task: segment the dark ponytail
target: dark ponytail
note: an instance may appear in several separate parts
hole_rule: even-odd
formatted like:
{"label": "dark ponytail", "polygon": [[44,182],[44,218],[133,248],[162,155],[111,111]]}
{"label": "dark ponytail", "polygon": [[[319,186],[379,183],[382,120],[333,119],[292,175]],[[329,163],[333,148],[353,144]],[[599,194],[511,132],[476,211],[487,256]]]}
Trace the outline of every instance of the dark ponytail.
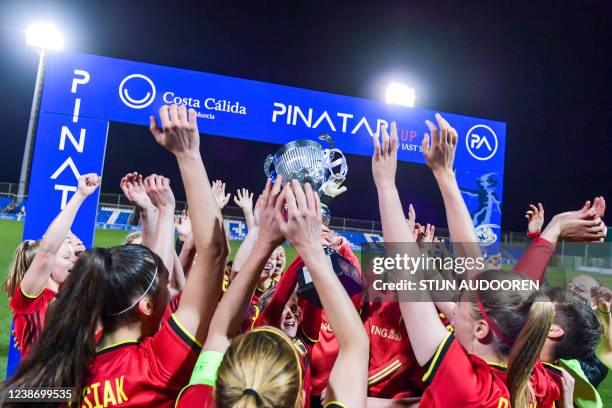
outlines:
{"label": "dark ponytail", "polygon": [[113,331],[117,326],[139,319],[132,306],[134,301],[146,293],[153,294],[159,289],[160,274],[167,273],[159,257],[147,248],[139,245],[125,245],[108,249],[96,248],[86,251],[80,256],[71,273],[63,284],[55,301],[48,311],[45,326],[38,341],[4,388],[33,387],[76,387],[78,396],[86,380],[89,367],[95,357],[96,349],[96,332],[102,328],[105,332]]}

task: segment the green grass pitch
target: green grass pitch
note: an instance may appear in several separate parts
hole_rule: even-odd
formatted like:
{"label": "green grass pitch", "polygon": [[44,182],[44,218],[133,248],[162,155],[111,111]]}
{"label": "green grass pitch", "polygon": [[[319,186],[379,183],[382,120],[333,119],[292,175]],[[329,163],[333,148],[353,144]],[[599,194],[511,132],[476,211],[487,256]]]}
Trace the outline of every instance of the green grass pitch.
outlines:
{"label": "green grass pitch", "polygon": [[[11,261],[14,250],[21,240],[23,226],[23,222],[0,220],[0,278],[3,280]],[[11,322],[11,313],[8,307],[8,299],[3,293],[0,297],[0,376],[4,379],[6,368]],[[129,233],[124,231],[97,230],[95,236],[94,245],[101,247],[107,247],[120,244]],[[606,379],[598,388],[604,402],[604,406],[608,406],[612,399],[612,373]],[[290,247],[285,247],[288,263],[295,257],[295,251]],[[239,242],[235,241],[230,241],[232,258],[239,246]],[[604,282],[609,283],[610,277],[601,277]]]}

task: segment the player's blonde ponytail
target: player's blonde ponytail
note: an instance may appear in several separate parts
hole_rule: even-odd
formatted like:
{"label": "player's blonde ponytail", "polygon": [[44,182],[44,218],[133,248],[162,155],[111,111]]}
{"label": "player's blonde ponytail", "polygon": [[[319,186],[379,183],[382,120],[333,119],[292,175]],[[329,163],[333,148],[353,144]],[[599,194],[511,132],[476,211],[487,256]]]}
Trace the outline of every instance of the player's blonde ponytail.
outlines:
{"label": "player's blonde ponytail", "polygon": [[215,393],[215,400],[218,408],[225,408],[286,407],[294,407],[299,405],[301,392],[301,367],[297,353],[287,336],[279,330],[269,327],[262,327],[237,337],[233,339],[225,354],[218,371]]}
{"label": "player's blonde ponytail", "polygon": [[539,356],[545,341],[554,317],[554,306],[544,294],[540,293],[535,293],[526,304],[529,309],[526,320],[523,327],[511,348],[508,362],[509,367],[507,384],[511,397],[511,406],[518,408],[529,408],[530,404],[531,396],[529,385],[530,376],[534,365]]}
{"label": "player's blonde ponytail", "polygon": [[19,245],[15,251],[13,259],[5,280],[3,283],[2,288],[4,292],[9,298],[13,297],[15,291],[19,285],[31,263],[39,247],[40,241],[26,240]]}
{"label": "player's blonde ponytail", "polygon": [[[511,407],[516,408],[529,408],[531,400],[529,381],[533,367],[542,349],[554,317],[554,307],[547,296],[537,290],[482,290],[469,293],[469,298],[474,304],[472,315],[473,319],[483,319],[488,323],[492,338],[492,345],[500,355],[508,358],[508,377],[507,384],[511,399]],[[500,271],[487,271],[478,275],[476,279],[480,281],[527,281],[526,277],[512,272]]]}

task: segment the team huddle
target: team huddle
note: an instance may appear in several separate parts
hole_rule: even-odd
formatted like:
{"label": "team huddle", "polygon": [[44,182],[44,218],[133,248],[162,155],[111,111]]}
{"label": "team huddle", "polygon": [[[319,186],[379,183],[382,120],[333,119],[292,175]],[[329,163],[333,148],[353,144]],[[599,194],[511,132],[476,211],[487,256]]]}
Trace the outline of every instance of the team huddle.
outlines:
{"label": "team huddle", "polygon": [[[129,236],[125,246],[86,249],[70,228],[81,205],[101,184],[96,174],[81,175],[77,190],[40,240],[20,243],[4,286],[14,318],[14,336],[23,358],[16,372],[0,388],[2,406],[28,406],[7,401],[7,390],[29,387],[76,387],[76,399],[68,405],[83,407],[394,407],[398,406],[510,408],[603,407],[596,389],[612,365],[611,292],[590,276],[575,276],[566,289],[544,285],[544,276],[559,241],[602,243],[608,230],[604,223],[605,200],[598,196],[579,209],[556,214],[544,228],[544,206],[532,206],[526,215],[531,243],[512,271],[492,267],[476,275],[482,281],[512,280],[542,282],[538,290],[463,290],[455,301],[441,301],[427,294],[419,302],[385,301],[369,297],[367,292],[348,295],[323,247],[332,247],[361,274],[361,265],[346,239],[333,231],[323,220],[319,196],[309,183],[269,178],[257,199],[243,188],[233,199],[244,211],[249,232],[231,262],[221,209],[230,200],[221,182],[210,183],[201,153],[195,111],[184,106],[162,106],[158,118],[151,117],[150,131],[158,143],[176,157],[190,209],[177,216],[168,178],[129,173],[119,183],[127,199],[140,211],[141,232]],[[395,122],[373,137],[372,174],[377,191],[384,242],[417,244],[405,247],[411,257],[423,257],[428,243],[438,243],[433,226],[420,227],[411,204],[407,219],[396,184],[398,137]],[[463,243],[464,256],[483,257],[472,221],[452,170],[459,134],[440,114],[426,124],[429,130],[423,139],[423,153],[443,198],[451,242]],[[320,303],[297,295],[299,271],[308,269]],[[295,249],[297,256],[286,266],[285,241]],[[463,273],[463,279],[477,278]]]}

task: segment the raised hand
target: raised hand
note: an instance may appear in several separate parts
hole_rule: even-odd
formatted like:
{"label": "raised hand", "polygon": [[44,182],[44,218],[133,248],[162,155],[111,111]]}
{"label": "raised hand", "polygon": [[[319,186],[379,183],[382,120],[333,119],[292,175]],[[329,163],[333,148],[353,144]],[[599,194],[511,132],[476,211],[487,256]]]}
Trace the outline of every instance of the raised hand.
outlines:
{"label": "raised hand", "polygon": [[410,202],[409,206],[407,222],[409,227],[411,231],[414,231],[416,223],[416,213],[412,204]]}
{"label": "raised hand", "polygon": [[375,183],[378,189],[389,187],[395,187],[395,177],[397,166],[397,157],[398,143],[397,126],[395,122],[391,122],[391,127],[390,136],[385,125],[381,126],[380,132],[382,135],[382,145],[377,133],[373,138],[374,146],[374,153],[372,159],[372,171]]}
{"label": "raised hand", "polygon": [[423,226],[419,223],[415,223],[415,225],[413,231],[413,236],[415,240],[415,241],[419,242],[424,238],[425,234],[425,227]]}
{"label": "raised hand", "polygon": [[243,189],[238,189],[236,194],[233,199],[235,204],[239,207],[243,209],[243,211],[247,211],[251,212],[253,209],[253,193],[249,193],[248,189],[242,188]]}
{"label": "raised hand", "polygon": [[298,252],[311,250],[313,249],[322,251],[321,242],[321,213],[319,197],[313,190],[308,182],[303,189],[295,179],[286,184],[281,197],[276,203],[276,220],[284,237],[295,247]]}
{"label": "raised hand", "polygon": [[175,216],[175,228],[178,234],[181,241],[185,241],[191,236],[192,232],[191,222],[188,214],[184,209],[181,214]]}
{"label": "raised hand", "polygon": [[284,242],[284,238],[276,218],[276,212],[275,208],[282,189],[282,176],[277,176],[274,184],[268,179],[264,190],[261,196],[261,200],[258,218],[258,234],[257,238],[260,243],[265,245],[268,249],[273,250]]}
{"label": "raised hand", "polygon": [[431,134],[431,146],[430,143],[430,134],[425,134],[422,143],[423,152],[428,166],[432,170],[434,174],[452,172],[454,159],[457,145],[458,135],[455,129],[451,127],[447,121],[438,113],[435,115],[439,128],[435,124],[426,119],[426,124]]}
{"label": "raised hand", "polygon": [[220,209],[223,209],[224,207],[229,201],[231,195],[229,192],[226,196],[225,191],[226,184],[220,181],[221,180],[217,180],[213,182],[211,187],[216,200],[218,205]]}
{"label": "raised hand", "polygon": [[101,183],[101,178],[94,173],[91,173],[80,176],[78,180],[78,185],[77,192],[84,197],[87,197],[92,194]]}
{"label": "raised hand", "polygon": [[120,188],[129,202],[141,210],[144,210],[153,207],[153,204],[147,194],[144,185],[142,175],[136,172],[132,172],[125,175],[120,182]]}
{"label": "raised hand", "polygon": [[576,217],[574,218],[563,218],[560,223],[560,238],[573,242],[603,242],[606,236],[607,228],[600,218],[590,219],[583,219]]}
{"label": "raised hand", "polygon": [[159,210],[169,210],[174,211],[175,203],[175,199],[172,191],[170,187],[170,180],[163,176],[154,174],[147,177],[144,181],[145,190],[153,205]]}
{"label": "raised hand", "polygon": [[536,233],[541,231],[544,221],[544,210],[542,204],[538,203],[537,207],[532,204],[529,205],[530,209],[526,212],[525,217],[528,221],[528,233]]}
{"label": "raised hand", "polygon": [[596,213],[596,214],[599,218],[603,218],[605,213],[606,205],[605,200],[603,196],[599,196],[594,199],[593,207]]}
{"label": "raised hand", "polygon": [[426,226],[424,236],[422,240],[424,242],[430,243],[433,242],[435,235],[435,226],[428,223]]}
{"label": "raised hand", "polygon": [[157,119],[153,116],[150,117],[150,130],[157,142],[176,156],[182,155],[186,155],[194,157],[199,157],[199,133],[197,125],[197,112],[193,109],[187,110],[183,104],[179,107],[175,105],[168,106],[164,104],[160,109],[159,113],[161,122],[161,129],[158,124]]}
{"label": "raised hand", "polygon": [[561,213],[555,215],[551,221],[556,220],[572,219],[576,218],[581,219],[592,219],[596,217],[597,213],[595,209],[591,204],[591,201],[587,200],[581,209],[573,211],[568,211]]}

